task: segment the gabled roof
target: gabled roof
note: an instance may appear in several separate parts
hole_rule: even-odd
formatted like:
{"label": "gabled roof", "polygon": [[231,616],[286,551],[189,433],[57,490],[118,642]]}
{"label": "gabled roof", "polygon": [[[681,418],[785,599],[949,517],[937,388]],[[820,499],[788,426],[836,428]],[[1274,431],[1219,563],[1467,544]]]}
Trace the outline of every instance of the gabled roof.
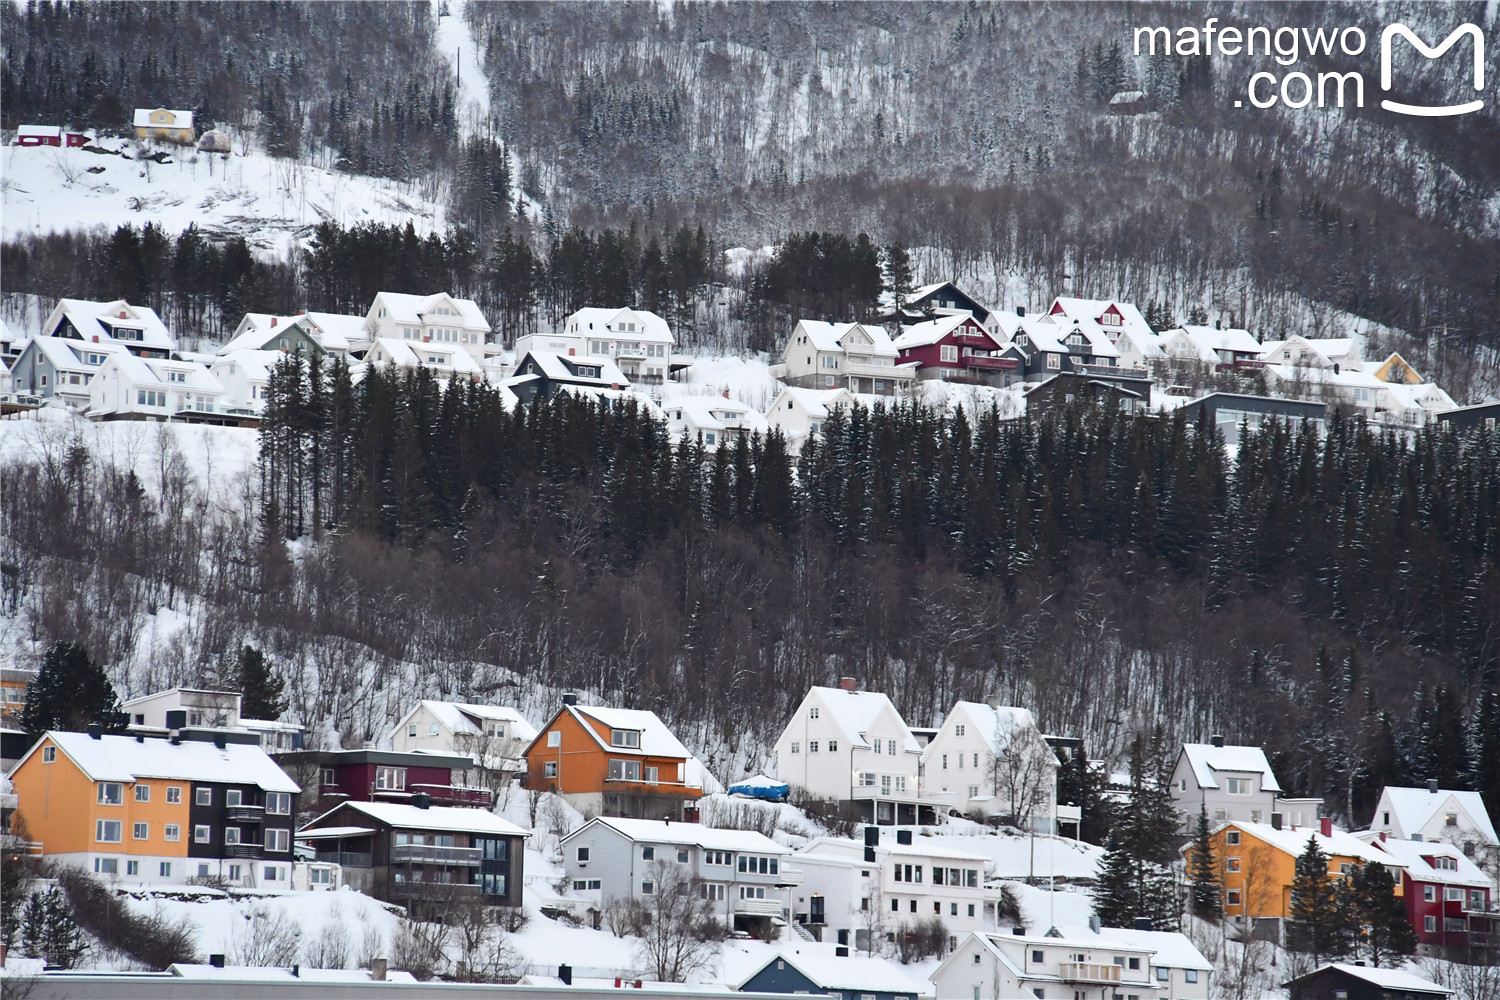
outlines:
{"label": "gabled roof", "polygon": [[853,395],[843,388],[825,389],[812,389],[790,386],[785,386],[773,402],[773,410],[776,403],[786,399],[794,400],[815,419],[820,420],[827,418],[831,407],[836,408],[840,405],[851,405],[857,401]]}
{"label": "gabled roof", "polygon": [[[1382,841],[1377,833],[1356,835],[1362,840],[1404,862],[1407,866],[1407,875],[1415,881],[1480,888],[1491,887],[1491,878],[1461,851],[1456,845],[1440,842],[1426,842],[1389,838]],[[1425,859],[1438,857],[1450,858],[1455,864],[1454,869],[1438,869]]]}
{"label": "gabled roof", "polygon": [[1216,329],[1211,327],[1194,325],[1185,325],[1180,328],[1163,332],[1162,337],[1164,343],[1173,342],[1185,345],[1200,360],[1207,362],[1218,362],[1220,358],[1217,352],[1222,351],[1259,356],[1264,348],[1246,329]]}
{"label": "gabled roof", "polygon": [[633,842],[696,846],[706,849],[785,856],[792,855],[792,850],[759,833],[745,830],[710,828],[698,823],[693,823],[611,817],[597,817],[563,838],[564,842],[577,837],[592,826],[603,826],[614,830]]}
{"label": "gabled roof", "polygon": [[795,947],[787,945],[766,960],[755,965],[753,972],[738,979],[734,989],[742,990],[745,984],[773,964],[780,961],[793,968],[821,990],[866,993],[889,993],[919,997],[930,993],[929,983],[918,980],[896,965],[882,958],[858,956],[838,956],[827,946],[799,942]]}
{"label": "gabled roof", "polygon": [[1152,333],[1151,328],[1135,305],[1117,300],[1095,300],[1072,297],[1058,296],[1049,310],[1049,315],[1056,307],[1061,306],[1061,313],[1070,319],[1089,320],[1096,320],[1112,306],[1121,314],[1123,327],[1133,329],[1143,333]]}
{"label": "gabled roof", "polygon": [[211,369],[227,375],[225,370],[232,366],[242,369],[248,379],[257,381],[268,380],[276,363],[285,356],[280,351],[264,350],[237,350],[221,356],[214,361]]}
{"label": "gabled roof", "polygon": [[1441,789],[1434,793],[1425,788],[1385,786],[1380,800],[1388,803],[1396,816],[1403,833],[1408,836],[1418,831],[1451,803],[1458,806],[1468,815],[1478,831],[1492,844],[1500,843],[1480,793],[1471,791]]}
{"label": "gabled roof", "polygon": [[[688,759],[692,756],[687,749],[653,712],[646,710],[635,710],[590,706],[575,706],[565,705],[559,714],[571,714],[601,748],[613,754],[634,754],[659,757]],[[641,732],[640,748],[614,747],[608,741],[608,735],[602,736],[587,720],[595,720],[608,730],[617,729]]]}
{"label": "gabled roof", "polygon": [[1059,324],[1061,331],[1056,338],[1066,346],[1066,340],[1076,331],[1082,334],[1088,343],[1090,354],[1101,357],[1119,357],[1120,353],[1104,328],[1092,320],[1084,319]]}
{"label": "gabled roof", "polygon": [[[534,361],[538,369],[550,380],[608,388],[617,385],[622,388],[629,388],[629,380],[611,358],[606,357],[584,356],[569,357],[551,352],[530,351],[517,360],[516,375],[506,382],[511,383],[522,377],[527,360]],[[598,368],[598,376],[586,376],[575,373],[578,367]]]}
{"label": "gabled roof", "polygon": [[[206,367],[198,363],[141,358],[124,350],[112,352],[110,357],[101,368],[101,374],[111,368],[118,371],[122,379],[132,386],[221,394],[225,389]],[[177,382],[169,381],[165,374],[169,371],[184,373],[187,381]]]}
{"label": "gabled roof", "polygon": [[526,837],[530,834],[518,826],[492,813],[482,809],[438,806],[423,808],[404,803],[347,801],[331,809],[308,823],[304,829],[310,828],[339,809],[352,809],[392,828],[476,833]]}
{"label": "gabled roof", "polygon": [[128,353],[123,345],[115,341],[83,342],[49,336],[31,338],[26,349],[34,349],[45,357],[55,368],[72,371],[86,371],[100,366],[89,365],[80,355],[83,351],[110,355]]}
{"label": "gabled roof", "polygon": [[[990,753],[998,757],[1007,749],[1013,734],[1025,728],[1036,729],[1035,719],[1031,712],[1025,708],[1006,706],[997,708],[986,703],[958,701],[950,711],[949,715],[962,711],[985,741]],[[1002,743],[1001,732],[1008,735]]]}
{"label": "gabled roof", "polygon": [[[1334,830],[1326,837],[1318,829],[1304,828],[1291,828],[1275,829],[1272,824],[1232,821],[1219,828],[1233,827],[1295,858],[1305,852],[1309,839],[1314,840],[1325,855],[1350,857],[1363,862],[1374,862],[1389,867],[1406,868],[1405,862],[1391,854],[1379,850],[1347,832]],[[1184,850],[1192,848],[1190,843]]]}
{"label": "gabled roof", "polygon": [[424,708],[452,732],[459,735],[483,735],[483,722],[488,721],[505,722],[510,728],[511,737],[530,743],[537,735],[537,729],[514,708],[424,699],[403,717],[393,731],[393,735],[420,708]]}
{"label": "gabled roof", "polygon": [[1057,322],[1045,316],[1028,316],[1022,318],[1016,335],[1025,334],[1030,343],[1021,349],[1029,353],[1036,350],[1044,352],[1066,354],[1069,350],[1061,340],[1066,334],[1065,328]]}
{"label": "gabled roof", "polygon": [[884,692],[850,691],[840,688],[813,686],[804,701],[816,697],[819,704],[827,708],[831,719],[838,725],[851,746],[865,748],[870,746],[864,735],[872,728],[887,709],[899,726],[902,750],[906,752],[919,753],[920,747],[901,715]]}
{"label": "gabled roof", "polygon": [[1057,928],[1064,938],[1084,942],[1094,941],[1096,947],[1117,944],[1127,947],[1149,949],[1153,956],[1150,964],[1182,969],[1193,969],[1210,972],[1213,966],[1185,934],[1178,932],[1137,930],[1132,928],[1102,927],[1096,932],[1087,926],[1079,925],[1057,924]]}
{"label": "gabled roof", "polygon": [[1304,979],[1328,970],[1332,970],[1370,983],[1384,990],[1400,992],[1424,992],[1439,996],[1451,996],[1453,991],[1430,981],[1400,970],[1342,963],[1331,963],[1315,970],[1299,979]]}
{"label": "gabled roof", "polygon": [[144,306],[132,305],[123,299],[106,302],[65,298],[59,300],[42,327],[42,336],[53,336],[62,319],[66,318],[86,342],[91,342],[96,335],[103,342],[115,339],[99,320],[105,318],[115,325],[141,331],[141,339],[130,343],[161,350],[171,350],[176,346],[170,332],[154,310]]}
{"label": "gabled roof", "polygon": [[[893,342],[893,346],[897,351],[936,344],[970,320],[984,328],[982,324],[971,312],[963,311],[946,314],[924,322],[902,327],[902,332]],[[994,338],[985,329],[984,334],[993,342]],[[1001,345],[996,342],[993,349],[998,349]]]}
{"label": "gabled roof", "polygon": [[882,327],[872,324],[841,323],[837,324],[805,319],[800,320],[796,328],[802,330],[816,350],[827,352],[845,351],[844,339],[857,327],[872,341],[872,346],[861,353],[867,353],[895,358],[897,353],[888,334]]}
{"label": "gabled roof", "polygon": [[1120,342],[1129,342],[1145,358],[1163,358],[1168,357],[1162,345],[1163,335],[1152,333],[1146,333],[1127,327],[1120,330],[1120,341],[1116,345],[1118,349]]}
{"label": "gabled roof", "polygon": [[733,427],[751,432],[766,433],[769,427],[764,415],[747,404],[720,396],[679,396],[663,404],[663,408],[670,418],[679,419],[691,430],[724,430],[731,426],[719,414],[729,413],[738,419],[733,422]]}
{"label": "gabled roof", "polygon": [[301,316],[311,323],[319,341],[326,350],[335,351],[348,351],[352,343],[361,342],[368,338],[363,331],[364,317],[360,316],[310,311]]}
{"label": "gabled roof", "polygon": [[[134,126],[138,128],[147,127],[160,127],[193,128],[193,112],[160,108],[150,109],[139,108],[134,110]],[[150,119],[151,114],[162,111],[166,111],[172,116],[172,120],[166,124],[153,123]]]}
{"label": "gabled roof", "polygon": [[[393,338],[375,338],[372,342],[371,355],[379,351],[382,355],[382,359],[398,367],[409,368],[425,367],[438,368],[451,368],[455,375],[481,375],[482,370],[479,364],[468,351],[458,345],[446,343],[436,344],[409,341]],[[439,352],[447,359],[439,365],[432,365],[425,360],[429,352]],[[367,355],[367,362],[381,363]]]}
{"label": "gabled roof", "polygon": [[371,308],[371,313],[384,306],[388,316],[396,322],[418,324],[428,321],[448,322],[450,317],[432,315],[436,308],[452,305],[458,314],[450,320],[469,329],[477,329],[487,333],[492,329],[477,304],[472,301],[441,293],[424,296],[390,292],[379,292],[376,296]]}
{"label": "gabled roof", "polygon": [[[639,309],[584,307],[567,317],[563,327],[568,336],[599,337],[606,335],[612,340],[661,342],[676,343],[667,320],[652,311]],[[638,326],[634,332],[616,328],[623,323],[634,323]]]}
{"label": "gabled roof", "polygon": [[18,770],[48,738],[92,781],[131,783],[143,779],[178,780],[205,783],[255,785],[266,791],[297,793],[301,788],[257,745],[229,743],[222,750],[210,742],[184,740],[176,744],[166,739],[105,735],[96,740],[85,733],[51,731],[35,744],[11,771]]}
{"label": "gabled roof", "polygon": [[1274,792],[1282,791],[1262,748],[1246,746],[1229,746],[1219,747],[1201,744],[1184,744],[1182,752],[1187,759],[1199,786],[1203,788],[1220,788],[1217,772],[1247,772],[1260,775],[1262,789]]}
{"label": "gabled roof", "polygon": [[216,352],[221,355],[240,350],[264,350],[273,341],[285,335],[288,330],[294,328],[301,330],[308,339],[320,347],[326,348],[306,316],[279,317],[266,314],[248,313],[242,321],[243,331]]}

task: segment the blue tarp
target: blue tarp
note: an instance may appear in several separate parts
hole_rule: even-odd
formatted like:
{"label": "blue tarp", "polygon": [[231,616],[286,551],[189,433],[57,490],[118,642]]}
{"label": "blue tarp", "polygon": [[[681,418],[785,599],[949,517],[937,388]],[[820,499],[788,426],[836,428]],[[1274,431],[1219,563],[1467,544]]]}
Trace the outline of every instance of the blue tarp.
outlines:
{"label": "blue tarp", "polygon": [[773,801],[783,801],[788,797],[789,787],[786,783],[760,775],[755,775],[730,785],[727,790],[729,794],[736,794]]}

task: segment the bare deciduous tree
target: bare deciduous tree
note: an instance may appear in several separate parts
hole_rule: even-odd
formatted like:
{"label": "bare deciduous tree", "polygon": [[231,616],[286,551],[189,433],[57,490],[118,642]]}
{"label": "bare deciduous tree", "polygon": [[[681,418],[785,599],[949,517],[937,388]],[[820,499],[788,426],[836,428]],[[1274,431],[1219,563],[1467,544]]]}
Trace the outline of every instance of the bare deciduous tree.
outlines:
{"label": "bare deciduous tree", "polygon": [[643,973],[663,982],[684,982],[690,974],[709,968],[715,960],[727,930],[715,913],[712,903],[704,897],[701,880],[688,874],[687,867],[659,859],[648,865],[648,874],[654,890],[644,906],[650,919],[640,939],[638,957]]}

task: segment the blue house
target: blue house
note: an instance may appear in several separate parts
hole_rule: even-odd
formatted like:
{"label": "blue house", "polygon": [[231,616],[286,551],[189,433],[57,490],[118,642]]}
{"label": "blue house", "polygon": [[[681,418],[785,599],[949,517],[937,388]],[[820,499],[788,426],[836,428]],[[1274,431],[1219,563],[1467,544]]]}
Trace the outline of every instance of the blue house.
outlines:
{"label": "blue house", "polygon": [[931,984],[914,979],[903,969],[883,959],[840,955],[828,946],[808,943],[795,948],[784,949],[735,987],[739,992],[816,995],[851,1000],[914,1000],[931,995]]}

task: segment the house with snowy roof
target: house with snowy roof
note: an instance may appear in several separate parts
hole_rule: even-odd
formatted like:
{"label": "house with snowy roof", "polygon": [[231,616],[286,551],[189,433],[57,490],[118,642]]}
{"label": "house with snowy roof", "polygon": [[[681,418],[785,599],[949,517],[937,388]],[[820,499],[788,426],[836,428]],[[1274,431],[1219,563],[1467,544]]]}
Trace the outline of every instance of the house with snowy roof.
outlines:
{"label": "house with snowy roof", "polygon": [[1259,359],[1269,365],[1279,365],[1296,368],[1344,369],[1361,364],[1361,357],[1358,342],[1351,338],[1307,338],[1300,335],[1293,335],[1281,341],[1262,343]]}
{"label": "house with snowy roof", "polygon": [[1371,831],[1356,836],[1405,863],[1402,887],[1408,916],[1422,950],[1457,948],[1487,942],[1491,933],[1500,928],[1500,908],[1497,904],[1493,879],[1456,845],[1444,842],[1404,840]]}
{"label": "house with snowy roof", "polygon": [[922,751],[922,765],[928,790],[952,796],[952,807],[962,813],[1001,818],[1012,824],[1047,833],[1054,829],[1058,759],[1043,738],[1030,711],[1023,708],[960,700],[953,706],[938,731]]}
{"label": "house with snowy roof", "polygon": [[419,342],[380,337],[375,339],[366,352],[364,360],[369,366],[384,366],[409,373],[422,369],[430,370],[435,377],[446,383],[455,379],[482,380],[484,375],[481,365],[472,352],[465,347],[444,343]]}
{"label": "house with snowy roof", "polygon": [[585,815],[679,820],[696,815],[698,799],[705,793],[703,768],[671,731],[652,711],[578,705],[576,695],[566,694],[562,705],[524,752],[526,789],[556,792]]}
{"label": "house with snowy roof", "polygon": [[1134,996],[1143,1000],[1208,1000],[1213,967],[1191,941],[1181,933],[1063,925],[1050,928],[1045,934],[970,933],[930,975],[938,997],[976,997],[985,1000],[1005,1000],[1025,996],[1040,998]]}
{"label": "house with snowy roof", "polygon": [[17,815],[33,841],[42,843],[45,857],[127,884],[182,884],[191,878],[216,877],[238,886],[291,889],[293,804],[300,787],[257,745],[220,738],[210,741],[103,735],[97,726],[86,733],[47,732],[8,773],[17,797]]}
{"label": "house with snowy roof", "polygon": [[367,349],[368,341],[363,332],[365,317],[319,312],[304,312],[290,317],[251,312],[244,315],[229,341],[216,352],[222,356],[241,350],[303,351],[307,353],[335,357],[347,357],[356,342]]}
{"label": "house with snowy roof", "polygon": [[820,434],[822,424],[835,409],[851,409],[860,401],[846,389],[810,389],[786,385],[779,391],[765,414],[769,426],[779,429],[786,440],[788,451],[794,455],[799,454],[806,439]]}
{"label": "house with snowy roof", "polygon": [[930,792],[921,786],[922,747],[885,693],[859,690],[854,678],[842,678],[839,687],[811,687],[794,712],[776,743],[777,778],[809,794],[841,803],[849,814],[863,822],[887,825],[932,824],[952,806],[953,794]]}
{"label": "house with snowy roof", "polygon": [[955,379],[961,377],[999,387],[1009,386],[1019,375],[1017,359],[1000,357],[1004,346],[971,312],[950,312],[929,320],[904,327],[893,342],[900,364],[915,363],[918,379]]}
{"label": "house with snowy roof", "polygon": [[[586,307],[565,318],[562,330],[579,357],[612,359],[629,381],[655,385],[662,384],[670,374],[675,338],[666,320],[652,311],[640,309]],[[517,345],[517,357],[523,350],[520,341],[534,338],[519,338]],[[550,349],[529,343],[523,349]],[[550,342],[556,337],[544,337]]]}
{"label": "house with snowy roof", "polygon": [[1246,329],[1226,329],[1216,326],[1187,325],[1161,333],[1161,345],[1166,354],[1174,359],[1213,365],[1259,364],[1263,347]]}
{"label": "house with snowy roof", "polygon": [[128,353],[123,345],[113,341],[90,342],[58,337],[42,336],[28,339],[10,368],[11,391],[43,398],[54,398],[81,412],[90,406],[90,383],[108,358],[117,353]]}
{"label": "house with snowy roof", "polygon": [[1447,1000],[1455,992],[1405,970],[1372,967],[1361,964],[1332,963],[1281,984],[1291,1000],[1324,1000],[1329,997],[1338,1000]]}
{"label": "house with snowy roof", "polygon": [[1141,334],[1149,334],[1153,332],[1150,326],[1135,305],[1117,300],[1097,300],[1058,295],[1046,313],[1061,324],[1069,325],[1073,322],[1091,322],[1102,328],[1113,341],[1120,331],[1128,329]]}
{"label": "house with snowy roof", "polygon": [[1226,745],[1222,736],[1214,736],[1210,744],[1184,744],[1172,773],[1170,791],[1183,823],[1182,830],[1187,833],[1195,829],[1201,810],[1206,809],[1211,825],[1229,821],[1270,822],[1277,798],[1282,790],[1262,747]]}
{"label": "house with snowy roof", "polygon": [[286,356],[278,350],[237,350],[218,356],[209,367],[210,372],[224,389],[223,401],[226,406],[257,413],[263,410],[268,393],[271,374],[277,363]]}
{"label": "house with snowy roof", "polygon": [[682,396],[674,398],[663,405],[667,420],[667,426],[674,439],[697,441],[708,451],[714,451],[727,445],[732,446],[742,438],[747,439],[756,434],[765,435],[771,427],[765,416],[749,405],[726,396]]}
{"label": "house with snowy roof", "polygon": [[456,776],[463,784],[476,785],[508,782],[523,769],[522,751],[536,738],[537,730],[516,708],[423,699],[404,715],[388,733],[393,751],[405,753],[428,752],[465,756],[473,759],[474,767]]}
{"label": "house with snowy roof", "polygon": [[131,353],[141,357],[166,359],[176,348],[175,341],[160,317],[149,307],[133,305],[122,299],[108,302],[63,298],[56,305],[42,325],[41,337],[55,337],[86,344],[118,343]]}
{"label": "house with snowy roof", "polygon": [[899,314],[895,311],[893,297],[888,294],[881,299],[887,302],[888,310],[880,319],[881,324],[894,323],[903,326],[916,324],[940,316],[964,312],[970,313],[982,324],[988,327],[992,311],[961,289],[953,281],[943,281],[915,288],[902,298],[903,307]]}
{"label": "house with snowy roof", "polygon": [[916,363],[901,361],[888,333],[876,324],[834,323],[803,319],[791,332],[783,351],[784,381],[791,386],[816,389],[847,388],[850,392],[889,395],[909,389],[915,376]]}
{"label": "house with snowy roof", "polygon": [[575,387],[584,389],[622,391],[631,389],[631,382],[611,358],[559,354],[533,350],[519,356],[514,373],[502,383],[527,405],[539,397],[545,401],[566,388]]}
{"label": "house with snowy roof", "polygon": [[850,955],[847,948],[798,941],[787,945],[768,958],[758,958],[747,971],[739,970],[733,976],[734,988],[740,992],[810,995],[848,1000],[918,1000],[931,994],[929,984],[906,971],[902,966],[878,957]]}
{"label": "house with snowy roof", "polygon": [[138,108],[134,110],[133,123],[137,140],[157,139],[184,145],[192,145],[196,139],[193,112],[184,110]]}
{"label": "house with snowy roof", "polygon": [[226,405],[226,389],[206,366],[192,361],[143,359],[122,350],[111,354],[90,381],[87,415],[95,420],[168,420],[237,425],[254,414]]}
{"label": "house with snowy roof", "polygon": [[1387,382],[1366,371],[1357,362],[1347,367],[1293,366],[1271,363],[1264,367],[1267,387],[1273,394],[1321,401],[1330,406],[1341,406],[1373,423],[1404,430],[1416,430],[1437,419],[1438,415],[1454,408],[1456,404],[1443,388],[1431,383],[1410,384],[1403,382]]}
{"label": "house with snowy roof", "polygon": [[357,349],[364,344],[372,345],[382,339],[406,342],[415,349],[460,349],[477,361],[485,357],[491,327],[475,302],[445,293],[424,296],[380,291],[375,297],[362,325],[362,343],[351,343],[351,349]]}
{"label": "house with snowy roof", "polygon": [[597,816],[561,840],[564,868],[574,893],[601,909],[614,900],[647,899],[661,891],[662,878],[682,876],[702,881],[698,889],[727,926],[765,937],[776,937],[789,920],[788,890],[801,882],[801,872],[786,865],[793,852],[760,833],[744,830],[708,828],[699,823]]}
{"label": "house with snowy roof", "polygon": [[1487,847],[1492,850],[1500,846],[1495,827],[1480,794],[1473,791],[1440,789],[1434,780],[1421,788],[1388,786],[1382,790],[1370,827],[1372,833],[1385,834],[1391,839],[1427,842],[1444,842],[1461,846],[1466,856],[1473,857]]}

